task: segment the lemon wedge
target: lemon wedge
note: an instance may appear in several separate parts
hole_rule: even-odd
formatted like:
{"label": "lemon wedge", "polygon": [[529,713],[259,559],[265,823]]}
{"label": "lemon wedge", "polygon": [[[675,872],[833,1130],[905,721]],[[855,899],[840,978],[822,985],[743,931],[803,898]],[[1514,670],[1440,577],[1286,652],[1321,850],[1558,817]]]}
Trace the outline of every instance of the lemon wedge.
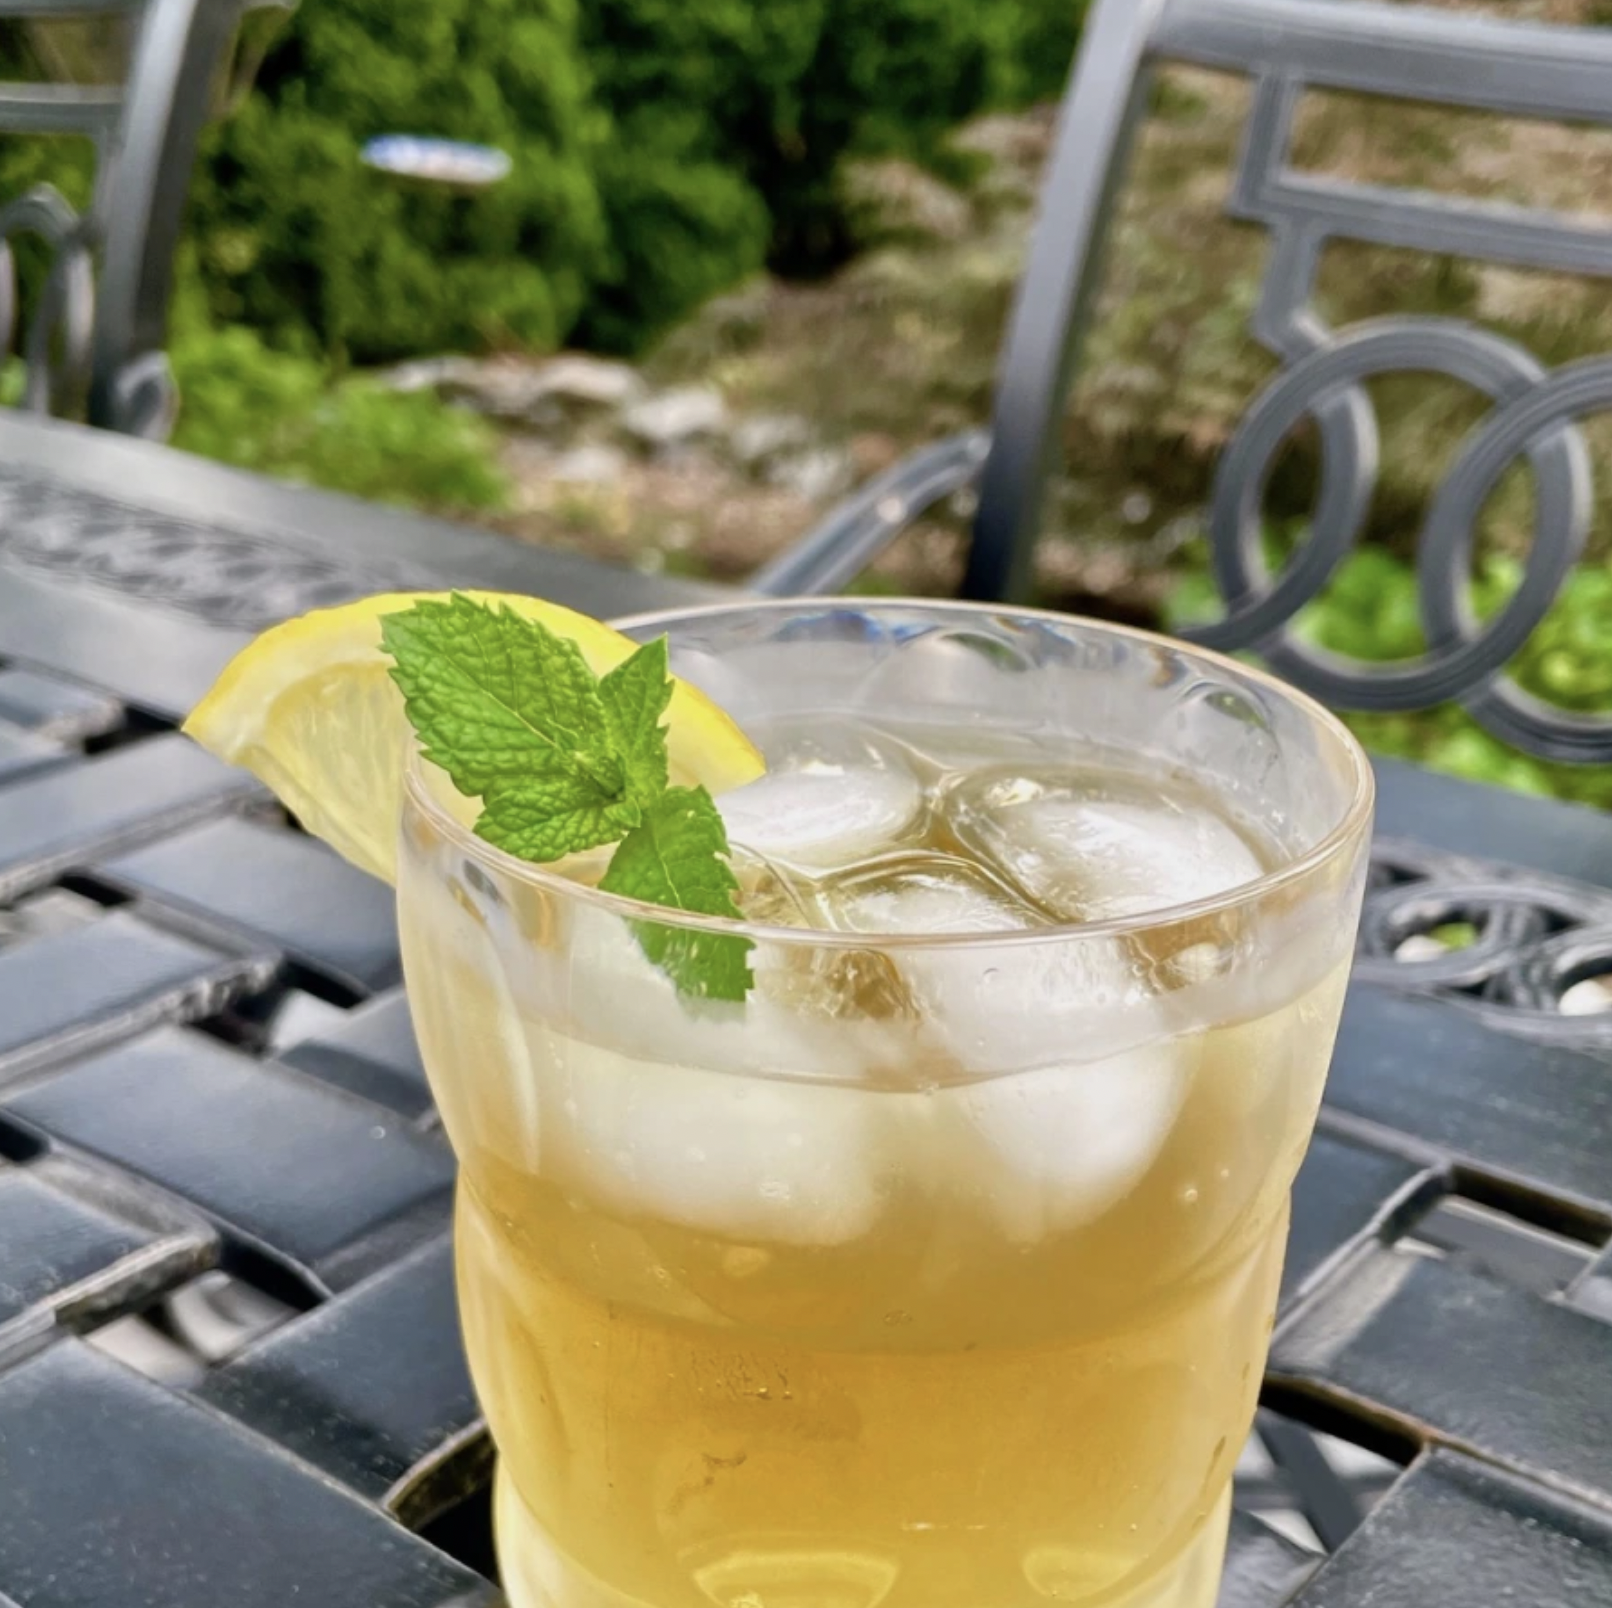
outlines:
{"label": "lemon wedge", "polygon": [[[421,601],[446,601],[449,593],[392,593],[300,616],[264,632],[235,657],[185,723],[184,730],[210,752],[257,775],[310,831],[361,868],[394,883],[405,770],[413,739],[400,693],[389,673],[390,661],[381,651],[381,619]],[[721,793],[756,779],[765,770],[761,756],[732,719],[694,687],[676,680],[666,719],[668,753],[673,781]],[[486,605],[500,604],[574,642],[591,669],[601,676],[628,658],[638,644],[607,625],[555,604],[523,595],[469,592],[462,594]]]}

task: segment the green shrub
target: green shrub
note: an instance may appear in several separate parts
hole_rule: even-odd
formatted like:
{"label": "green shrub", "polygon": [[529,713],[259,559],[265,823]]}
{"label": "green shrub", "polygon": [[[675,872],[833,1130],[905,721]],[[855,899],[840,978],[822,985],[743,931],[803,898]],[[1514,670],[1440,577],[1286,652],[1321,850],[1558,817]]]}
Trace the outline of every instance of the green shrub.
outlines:
{"label": "green shrub", "polygon": [[1020,74],[1014,97],[1026,103],[1059,97],[1065,89],[1090,0],[1020,0],[1014,9],[1018,32],[1014,50]]}
{"label": "green shrub", "polygon": [[202,455],[270,475],[344,491],[366,499],[425,506],[450,512],[498,508],[506,498],[505,482],[494,461],[492,434],[483,421],[426,393],[399,395],[360,378],[332,381],[319,361],[268,349],[251,330],[236,328],[219,332],[196,330],[177,337],[171,355],[183,402],[174,444]]}
{"label": "green shrub", "polygon": [[[896,152],[936,161],[944,132],[978,109],[1058,91],[1074,44],[1084,0],[587,0],[318,0],[302,6],[265,62],[249,102],[214,135],[196,188],[193,228],[213,316],[254,326],[279,345],[309,344],[342,359],[372,361],[452,347],[551,346],[566,338],[619,351],[641,346],[709,296],[770,263],[786,270],[815,270],[840,260],[850,240],[832,178],[845,153]],[[367,137],[401,131],[484,140],[511,153],[512,177],[485,192],[459,195],[370,172],[357,159]]]}
{"label": "green shrub", "polygon": [[[812,270],[839,261],[850,243],[832,181],[836,165],[846,153],[894,152],[932,159],[945,132],[979,109],[1057,88],[1073,46],[1082,4],[1065,0],[772,0],[593,0],[583,12],[582,39],[599,97],[617,121],[617,162],[631,167],[657,152],[718,166],[739,177],[764,201],[771,216],[770,260],[779,268]],[[628,208],[612,208],[615,239],[629,241],[636,225]],[[1061,53],[1053,74],[1047,71],[1048,52]]]}
{"label": "green shrub", "polygon": [[[605,239],[594,164],[607,127],[591,104],[575,41],[575,0],[315,0],[301,8],[265,61],[246,105],[213,132],[195,186],[190,222],[214,318],[250,324],[282,346],[313,345],[343,360],[373,361],[452,346],[555,345],[573,325],[601,263]],[[360,149],[371,136],[415,132],[487,142],[511,154],[511,177],[483,192],[463,193],[380,174],[361,165]]]}
{"label": "green shrub", "polygon": [[[786,271],[818,271],[841,260],[852,244],[833,174],[845,154],[898,154],[941,163],[943,134],[975,111],[1059,92],[1085,0],[553,0],[306,0],[267,52],[247,101],[209,134],[193,184],[189,233],[213,321],[251,326],[278,348],[322,353],[338,364],[373,362],[451,348],[550,347],[566,339],[614,349],[638,348],[709,296],[770,263]],[[511,176],[484,191],[462,192],[371,171],[359,157],[368,138],[402,132],[483,141],[511,155]],[[60,142],[5,141],[0,148],[0,194],[47,175],[82,198],[87,161]],[[0,61],[28,50],[26,34],[0,32]]]}
{"label": "green shrub", "polygon": [[664,123],[659,139],[647,132],[638,143],[619,139],[601,153],[598,170],[610,244],[580,323],[570,336],[579,345],[612,352],[632,352],[716,293],[752,275],[765,262],[772,225],[765,201],[739,172],[699,152],[700,140],[690,131],[680,137],[672,124]]}

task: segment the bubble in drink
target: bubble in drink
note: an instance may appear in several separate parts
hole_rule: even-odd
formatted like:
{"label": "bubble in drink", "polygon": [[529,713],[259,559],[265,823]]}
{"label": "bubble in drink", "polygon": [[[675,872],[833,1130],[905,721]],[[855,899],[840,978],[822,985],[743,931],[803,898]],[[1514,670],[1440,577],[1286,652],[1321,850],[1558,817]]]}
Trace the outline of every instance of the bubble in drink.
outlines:
{"label": "bubble in drink", "polygon": [[1044,731],[904,726],[888,710],[761,729],[770,775],[722,801],[748,917],[794,937],[758,936],[755,987],[744,1006],[683,1002],[615,912],[584,899],[473,885],[450,843],[405,834],[403,922],[415,1020],[462,1170],[458,1224],[462,1310],[471,1365],[502,1455],[497,1518],[506,1591],[519,1608],[1213,1608],[1231,1467],[1252,1417],[1285,1241],[1288,1188],[1313,1120],[1349,960],[1335,920],[1306,925],[1274,969],[1249,968],[1211,921],[1090,935],[1078,925],[1222,894],[1256,878],[1284,852],[1212,791]]}

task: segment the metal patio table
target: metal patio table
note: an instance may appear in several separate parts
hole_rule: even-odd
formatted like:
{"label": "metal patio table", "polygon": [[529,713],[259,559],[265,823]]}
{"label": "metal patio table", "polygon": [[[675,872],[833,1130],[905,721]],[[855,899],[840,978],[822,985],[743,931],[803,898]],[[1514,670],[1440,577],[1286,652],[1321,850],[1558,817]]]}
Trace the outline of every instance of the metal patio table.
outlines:
{"label": "metal patio table", "polygon": [[[629,575],[419,518],[268,483],[137,441],[0,414],[0,1604],[28,1607],[432,1608],[497,1602],[487,1539],[488,1451],[458,1345],[450,1272],[451,1156],[436,1122],[407,1019],[390,894],[293,828],[259,786],[193,748],[173,727],[246,633],[286,613],[393,585],[476,584],[529,590],[611,615],[699,596],[688,584]],[[1292,1249],[1266,1389],[1264,1427],[1302,1463],[1314,1428],[1387,1458],[1374,1482],[1324,1481],[1308,1515],[1331,1555],[1318,1557],[1245,1510],[1236,1520],[1224,1601],[1235,1608],[1597,1608],[1612,1601],[1612,1022],[1559,1009],[1561,996],[1612,965],[1612,818],[1384,765],[1374,889],[1320,1132],[1297,1188]],[[249,1343],[215,1345],[175,1316],[223,1283],[256,1320]],[[142,1312],[180,1360],[170,1371],[132,1366],[116,1338]],[[1422,936],[1452,921],[1476,925],[1477,941],[1450,951]]]}

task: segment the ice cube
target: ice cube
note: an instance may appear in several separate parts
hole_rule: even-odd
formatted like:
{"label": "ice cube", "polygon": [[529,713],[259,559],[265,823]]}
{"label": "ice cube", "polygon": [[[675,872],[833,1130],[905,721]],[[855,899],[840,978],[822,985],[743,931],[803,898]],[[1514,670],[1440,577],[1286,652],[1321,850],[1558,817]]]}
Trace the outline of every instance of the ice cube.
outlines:
{"label": "ice cube", "polygon": [[1021,1244],[1095,1220],[1125,1196],[1148,1171],[1167,1140],[1193,1074],[1196,1039],[1177,1039],[1132,950],[1119,940],[1051,931],[1034,911],[966,861],[917,855],[828,884],[824,898],[838,925],[860,932],[976,935],[1008,941],[895,947],[891,952],[916,1005],[919,1037],[933,1061],[971,1079],[940,1087],[934,1097],[944,1176],[982,1208],[1008,1240]]}
{"label": "ice cube", "polygon": [[899,1154],[879,1141],[880,1095],[845,1084],[778,1081],[636,1060],[600,1048],[556,1039],[557,1059],[545,1112],[543,1167],[548,1175],[610,1210],[749,1243],[830,1246],[856,1239],[874,1227]]}
{"label": "ice cube", "polygon": [[1023,1245],[1094,1222],[1122,1200],[1142,1180],[1162,1149],[1185,1098],[1194,1060],[1189,1045],[1169,1041],[1140,1046],[1094,1063],[1043,1068],[940,1092],[941,1122],[950,1126],[951,1172],[971,1196],[981,1202],[1005,1239]]}
{"label": "ice cube", "polygon": [[1065,921],[1095,921],[1148,913],[1220,894],[1259,877],[1264,869],[1245,840],[1206,805],[1173,798],[1155,789],[1148,798],[1140,784],[1107,786],[1062,774],[1017,771],[974,776],[953,791],[947,802],[948,817],[959,838],[1051,914]]}
{"label": "ice cube", "polygon": [[524,1143],[523,1165],[624,1217],[661,1221],[743,1242],[837,1245],[866,1232],[878,1215],[894,1165],[888,1099],[872,1090],[872,1068],[911,1060],[911,1023],[836,1016],[796,988],[786,1001],[770,990],[784,962],[779,947],[759,945],[752,959],[763,981],[744,1004],[683,1001],[666,975],[648,962],[628,923],[610,910],[578,901],[541,943],[520,931],[506,901],[483,894],[478,903],[487,930],[483,947],[467,958],[510,991],[494,1013],[519,1039],[520,1059],[500,1058],[497,1071],[516,1078]]}
{"label": "ice cube", "polygon": [[855,933],[989,938],[1020,933],[1017,942],[899,946],[891,954],[910,991],[929,1038],[962,1069],[974,1073],[1063,1064],[1109,1053],[1156,1035],[1157,1010],[1132,952],[1115,940],[1052,934],[1046,917],[971,863],[951,856],[924,853],[892,857],[878,866],[821,884],[820,899],[836,928]]}
{"label": "ice cube", "polygon": [[963,859],[939,853],[918,852],[887,857],[879,863],[824,882],[818,893],[833,926],[840,930],[866,934],[957,935],[1011,932],[1046,925],[1046,918],[983,871]]}
{"label": "ice cube", "polygon": [[899,756],[852,729],[811,736],[780,734],[767,744],[776,757],[769,773],[754,783],[723,796],[719,803],[732,843],[774,860],[807,868],[840,868],[897,847],[912,833],[923,811],[923,788]]}
{"label": "ice cube", "polygon": [[691,1068],[760,1077],[854,1079],[911,1054],[887,1040],[903,1031],[899,1025],[832,1008],[834,1001],[814,999],[803,988],[795,955],[780,945],[758,944],[749,958],[758,983],[744,1003],[681,999],[670,977],[647,959],[627,920],[607,909],[579,904],[567,912],[564,930],[549,949],[525,944],[505,966],[518,1007],[528,1019],[557,1026],[570,1036],[631,1058],[672,1068]]}

